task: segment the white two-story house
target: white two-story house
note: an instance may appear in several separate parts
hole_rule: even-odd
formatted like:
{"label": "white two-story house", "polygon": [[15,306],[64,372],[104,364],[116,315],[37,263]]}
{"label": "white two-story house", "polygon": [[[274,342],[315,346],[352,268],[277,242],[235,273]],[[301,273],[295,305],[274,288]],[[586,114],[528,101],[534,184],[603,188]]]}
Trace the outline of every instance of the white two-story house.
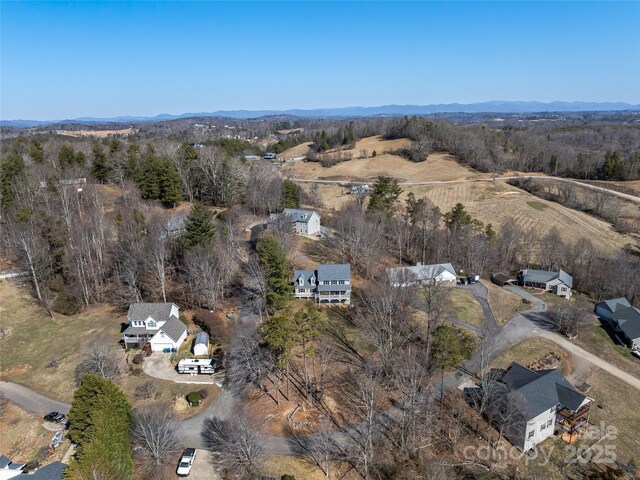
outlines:
{"label": "white two-story house", "polygon": [[318,303],[335,303],[350,304],[351,287],[350,272],[350,264],[319,264],[317,270],[294,270],[294,297],[299,298],[313,299]]}
{"label": "white two-story house", "polygon": [[276,221],[280,215],[285,215],[290,219],[293,233],[300,235],[306,235],[315,236],[320,235],[321,226],[320,221],[320,217],[317,212],[311,210],[284,208],[281,214],[270,214],[270,222]]}
{"label": "white two-story house", "polygon": [[577,434],[587,426],[592,399],[578,392],[571,384],[557,369],[533,370],[514,362],[498,379],[496,385],[503,390],[493,392],[489,415],[494,424],[502,424],[505,437],[515,446],[522,451],[528,451],[555,433],[573,435]]}
{"label": "white two-story house", "polygon": [[128,312],[128,326],[122,336],[125,348],[137,347],[141,348],[149,344],[152,351],[176,351],[187,337],[187,328],[179,319],[179,307],[172,303],[140,303],[130,305]]}

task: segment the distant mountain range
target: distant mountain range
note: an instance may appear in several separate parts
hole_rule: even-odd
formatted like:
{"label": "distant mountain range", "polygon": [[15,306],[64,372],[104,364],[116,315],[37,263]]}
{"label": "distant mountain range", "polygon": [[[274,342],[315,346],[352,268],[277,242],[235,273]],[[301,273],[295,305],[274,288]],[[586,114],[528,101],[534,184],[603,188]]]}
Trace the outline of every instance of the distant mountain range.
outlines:
{"label": "distant mountain range", "polygon": [[561,113],[574,112],[605,111],[640,111],[640,106],[622,102],[571,102],[499,101],[491,101],[467,104],[454,103],[448,104],[414,105],[388,105],[373,107],[352,107],[313,109],[268,110],[221,110],[213,112],[187,113],[178,115],[162,114],[153,117],[137,116],[123,116],[108,118],[84,117],[62,120],[41,121],[35,120],[0,120],[1,126],[31,127],[62,123],[78,123],[82,124],[103,123],[131,124],[164,121],[196,117],[223,117],[237,119],[246,119],[277,115],[287,115],[308,118],[339,117],[358,117],[424,115],[442,113],[496,113],[523,114],[555,112]]}

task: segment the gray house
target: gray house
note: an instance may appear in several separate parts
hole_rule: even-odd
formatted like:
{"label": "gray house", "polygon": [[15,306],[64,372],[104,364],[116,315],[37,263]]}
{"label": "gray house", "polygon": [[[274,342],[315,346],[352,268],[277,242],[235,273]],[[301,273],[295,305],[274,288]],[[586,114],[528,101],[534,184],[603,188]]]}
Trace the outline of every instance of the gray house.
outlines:
{"label": "gray house", "polygon": [[601,319],[605,321],[611,326],[622,343],[635,350],[640,350],[640,309],[633,307],[625,297],[601,301],[595,305],[595,312]]}
{"label": "gray house", "polygon": [[578,392],[571,384],[557,369],[541,370],[536,371],[514,362],[503,374],[497,377],[498,391],[493,393],[497,397],[491,404],[489,414],[493,423],[508,422],[507,426],[503,426],[506,438],[521,451],[528,451],[555,433],[573,435],[587,428],[591,399]]}
{"label": "gray house", "polygon": [[570,298],[572,294],[571,290],[573,282],[572,276],[560,269],[559,271],[550,271],[526,269],[519,272],[517,276],[518,285],[526,287],[540,289],[544,291],[552,292],[559,296]]}
{"label": "gray house", "polygon": [[152,351],[176,351],[187,337],[187,328],[179,319],[179,307],[172,303],[139,303],[130,305],[128,313],[128,326],[122,335],[125,348],[141,348],[148,344]]}
{"label": "gray house", "polygon": [[294,270],[294,297],[299,298],[313,299],[318,303],[333,303],[350,304],[351,285],[350,276],[350,264],[319,264],[317,270]]}

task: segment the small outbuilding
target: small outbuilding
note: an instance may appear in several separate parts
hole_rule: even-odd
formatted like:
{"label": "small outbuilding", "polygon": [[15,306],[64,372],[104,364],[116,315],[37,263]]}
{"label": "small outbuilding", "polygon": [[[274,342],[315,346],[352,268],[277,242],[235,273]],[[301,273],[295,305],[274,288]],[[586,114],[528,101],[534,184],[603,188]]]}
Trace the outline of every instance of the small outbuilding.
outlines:
{"label": "small outbuilding", "polygon": [[208,355],[209,351],[209,335],[205,332],[199,332],[196,338],[193,349],[194,355],[199,356]]}
{"label": "small outbuilding", "polygon": [[503,273],[495,273],[491,275],[491,281],[495,284],[501,286],[508,285],[512,285],[516,283],[516,279],[513,278]]}

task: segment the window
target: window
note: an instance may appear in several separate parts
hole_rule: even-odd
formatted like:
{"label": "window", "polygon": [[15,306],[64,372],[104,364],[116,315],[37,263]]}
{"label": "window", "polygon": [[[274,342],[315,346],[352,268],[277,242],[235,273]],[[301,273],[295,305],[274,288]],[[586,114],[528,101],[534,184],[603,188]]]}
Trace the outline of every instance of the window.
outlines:
{"label": "window", "polygon": [[547,427],[551,426],[553,422],[552,418],[551,420],[550,418],[547,423]]}
{"label": "window", "polygon": [[546,424],[544,422],[541,426],[540,430],[542,431],[546,428]]}
{"label": "window", "polygon": [[531,439],[532,438],[534,434],[534,430],[531,430],[528,435],[528,439]]}
{"label": "window", "polygon": [[155,321],[153,320],[149,320],[147,324],[147,327],[151,329],[153,329],[157,328],[157,325]]}
{"label": "window", "polygon": [[345,283],[345,281],[344,280],[340,280],[339,282],[338,280],[338,285],[344,285]]}

